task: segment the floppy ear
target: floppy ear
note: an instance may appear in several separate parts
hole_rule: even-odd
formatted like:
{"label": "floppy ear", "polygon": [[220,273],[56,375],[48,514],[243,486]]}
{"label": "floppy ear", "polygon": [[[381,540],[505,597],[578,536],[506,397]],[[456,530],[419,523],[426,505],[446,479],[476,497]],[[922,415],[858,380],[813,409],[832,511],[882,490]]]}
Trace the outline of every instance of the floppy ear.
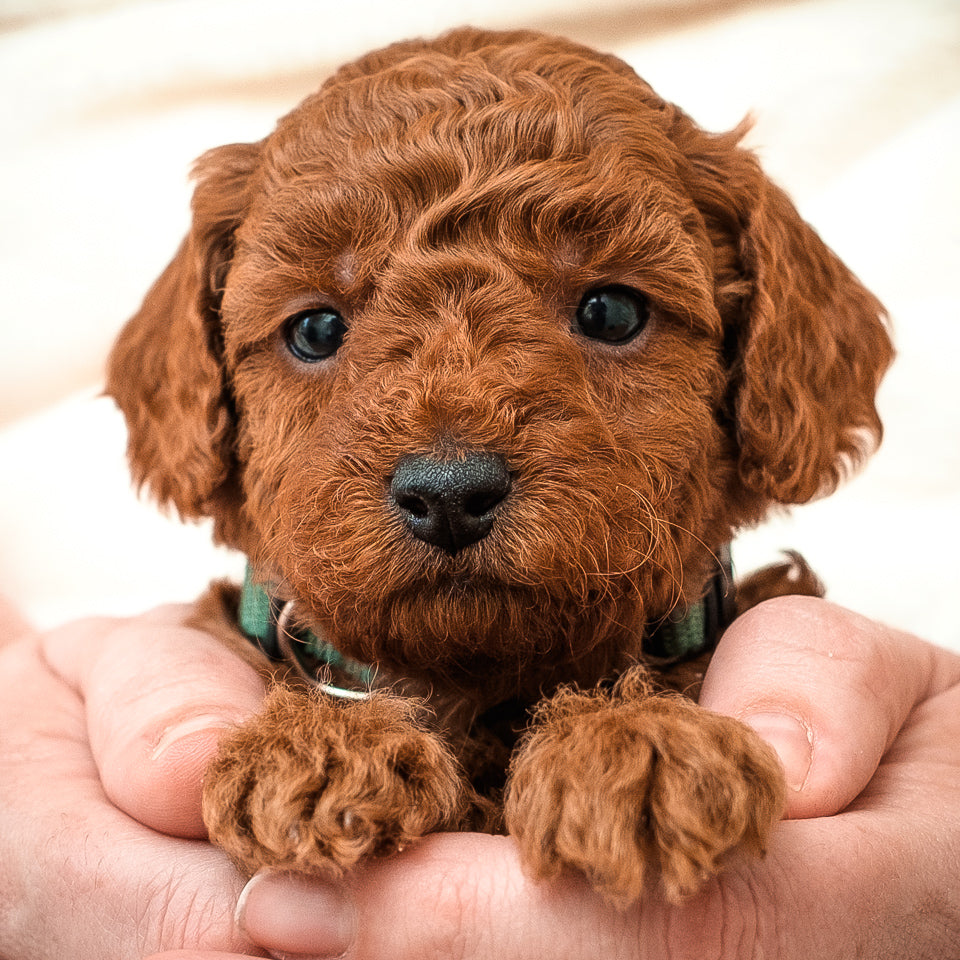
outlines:
{"label": "floppy ear", "polygon": [[800,217],[785,193],[764,178],[750,201],[741,247],[743,262],[753,284],[740,341],[740,371],[735,410],[739,438],[741,478],[748,488],[784,503],[801,503],[833,490],[845,474],[872,453],[882,438],[882,426],[874,402],[881,378],[894,357],[883,307]]}
{"label": "floppy ear", "polygon": [[248,208],[251,177],[261,156],[258,144],[235,144],[209,151],[196,162],[192,228],[170,264],[149,291],[138,313],[124,327],[108,359],[107,392],[113,396],[126,418],[129,433],[128,455],[135,481],[146,484],[159,502],[172,504],[184,519],[214,514],[231,481],[233,468],[231,399],[222,364],[219,315],[220,297],[232,255],[234,233]]}
{"label": "floppy ear", "polygon": [[893,355],[884,309],[800,216],[785,193],[765,177],[753,155],[737,146],[744,128],[722,135],[707,135],[679,112],[673,117],[674,137],[691,161],[690,189],[717,244],[733,248],[734,277],[728,286],[738,291],[726,318],[731,374],[731,411],[738,441],[740,480],[749,491],[782,503],[802,503],[832,490],[848,471],[868,456],[880,442],[883,430],[875,406],[875,393]]}

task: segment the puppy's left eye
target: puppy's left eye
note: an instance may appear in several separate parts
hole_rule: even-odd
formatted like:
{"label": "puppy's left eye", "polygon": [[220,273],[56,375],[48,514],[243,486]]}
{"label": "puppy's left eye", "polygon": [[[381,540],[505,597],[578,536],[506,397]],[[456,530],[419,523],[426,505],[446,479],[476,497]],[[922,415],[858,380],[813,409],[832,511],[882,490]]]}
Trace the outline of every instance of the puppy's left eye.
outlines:
{"label": "puppy's left eye", "polygon": [[631,288],[620,286],[612,286],[589,291],[581,301],[576,314],[577,324],[581,333],[591,339],[612,343],[623,343],[637,336],[647,326],[650,311],[648,299],[641,293]]}
{"label": "puppy's left eye", "polygon": [[313,363],[329,358],[338,350],[342,343],[347,327],[341,315],[331,308],[319,308],[300,312],[289,318],[285,326],[285,338],[289,349],[296,358],[304,362]]}

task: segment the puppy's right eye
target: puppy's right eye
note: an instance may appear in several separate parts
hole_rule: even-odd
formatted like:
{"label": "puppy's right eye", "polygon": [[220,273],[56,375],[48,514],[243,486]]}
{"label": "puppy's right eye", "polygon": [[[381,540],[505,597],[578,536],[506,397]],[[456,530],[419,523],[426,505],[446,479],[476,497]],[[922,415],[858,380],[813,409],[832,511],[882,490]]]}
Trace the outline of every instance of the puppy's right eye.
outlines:
{"label": "puppy's right eye", "polygon": [[580,332],[589,339],[616,344],[623,343],[633,339],[646,327],[650,317],[650,305],[644,294],[632,288],[616,285],[589,291],[583,298],[577,310],[576,319]]}
{"label": "puppy's right eye", "polygon": [[334,354],[342,344],[347,327],[341,315],[330,307],[302,311],[289,318],[285,326],[285,337],[288,348],[297,359],[307,363],[314,363],[328,358]]}

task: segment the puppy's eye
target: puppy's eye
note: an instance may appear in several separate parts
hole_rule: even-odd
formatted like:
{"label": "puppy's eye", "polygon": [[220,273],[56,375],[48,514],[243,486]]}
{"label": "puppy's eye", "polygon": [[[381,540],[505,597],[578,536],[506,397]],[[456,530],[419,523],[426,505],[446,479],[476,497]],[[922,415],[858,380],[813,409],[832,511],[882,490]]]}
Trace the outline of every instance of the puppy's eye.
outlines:
{"label": "puppy's eye", "polygon": [[319,362],[332,356],[341,346],[347,327],[341,315],[330,308],[319,308],[300,312],[287,320],[285,328],[285,340],[292,354],[299,360],[309,363]]}
{"label": "puppy's eye", "polygon": [[637,336],[649,322],[649,304],[647,298],[640,292],[627,287],[612,286],[589,291],[582,300],[576,314],[577,324],[581,333],[590,339],[613,343],[623,343]]}

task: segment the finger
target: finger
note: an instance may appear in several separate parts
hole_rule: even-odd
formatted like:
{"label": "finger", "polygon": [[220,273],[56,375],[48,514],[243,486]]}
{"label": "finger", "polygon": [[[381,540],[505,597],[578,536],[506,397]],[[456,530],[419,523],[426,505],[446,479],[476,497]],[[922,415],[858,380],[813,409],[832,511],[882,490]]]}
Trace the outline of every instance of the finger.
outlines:
{"label": "finger", "polygon": [[43,650],[52,666],[85,699],[90,745],[106,794],[122,810],[153,829],[185,838],[206,836],[199,809],[203,773],[214,754],[223,731],[243,721],[259,708],[265,687],[259,674],[208,633],[182,625],[187,608],[167,607],[140,618],[122,621],[95,620],[60,628],[46,637]]}
{"label": "finger", "polygon": [[783,764],[788,788],[787,817],[828,816],[843,809],[863,790],[912,708],[927,694],[936,671],[936,657],[932,646],[821,600],[791,596],[761,604],[734,622],[724,635],[705,677],[699,703],[711,710],[738,717],[748,723],[776,749]]}
{"label": "finger", "polygon": [[[631,960],[654,956],[727,956],[734,960],[762,954],[793,960],[814,956],[827,960],[848,955],[841,951],[807,952],[817,946],[807,934],[809,917],[776,917],[776,900],[791,903],[789,882],[779,873],[772,856],[757,878],[743,865],[678,907],[664,902],[652,880],[642,901],[625,909],[616,909],[593,892],[582,878],[571,875],[555,882],[534,883],[525,876],[510,838],[473,835],[434,835],[399,856],[371,864],[340,884],[283,873],[265,873],[250,882],[242,895],[238,918],[245,935],[276,957],[327,958],[347,956],[355,960],[419,960],[423,957],[456,957],[460,960],[514,960],[549,957],[559,960],[594,960],[597,956]],[[831,931],[838,945],[861,918],[841,916]],[[779,949],[777,938],[786,932],[791,949]],[[781,831],[779,845],[797,849]],[[792,851],[781,856],[791,863]]]}
{"label": "finger", "polygon": [[81,697],[49,669],[36,638],[0,650],[0,864],[0,956],[37,960],[59,960],[64,957],[102,958],[131,957],[159,949],[189,946],[261,954],[237,932],[232,911],[242,884],[226,857],[206,843],[158,835],[117,810],[104,796],[85,738],[86,720]]}
{"label": "finger", "polygon": [[578,876],[555,883],[533,884],[524,877],[513,841],[505,837],[448,834],[428,836],[398,856],[370,863],[343,882],[326,882],[292,874],[265,872],[252,879],[242,895],[237,917],[246,936],[276,956],[378,958],[401,960],[434,956],[499,960],[515,957],[630,957],[636,955],[635,913],[624,914],[597,898]]}
{"label": "finger", "polygon": [[180,950],[152,954],[144,960],[251,960],[251,955],[245,954],[227,953],[215,951]]}
{"label": "finger", "polygon": [[[930,869],[928,881],[920,867],[931,860],[923,846],[941,832],[935,824],[918,843],[902,813],[886,812],[872,820],[868,815],[786,822],[777,833],[764,861],[733,856],[726,872],[678,906],[664,902],[652,879],[640,903],[617,910],[594,893],[582,879],[570,875],[557,882],[533,883],[525,877],[510,838],[473,835],[433,835],[398,856],[374,862],[340,883],[281,873],[258,874],[242,893],[238,918],[243,933],[273,956],[307,958],[348,957],[352,960],[420,960],[424,957],[456,957],[460,960],[516,960],[549,957],[559,960],[593,960],[598,957],[638,960],[655,956],[723,956],[738,960],[764,955],[786,960],[844,960],[852,956],[887,958],[892,941],[904,943],[903,956],[944,956],[951,932],[934,905],[955,868],[952,862]],[[931,904],[925,914],[918,904]]]}

